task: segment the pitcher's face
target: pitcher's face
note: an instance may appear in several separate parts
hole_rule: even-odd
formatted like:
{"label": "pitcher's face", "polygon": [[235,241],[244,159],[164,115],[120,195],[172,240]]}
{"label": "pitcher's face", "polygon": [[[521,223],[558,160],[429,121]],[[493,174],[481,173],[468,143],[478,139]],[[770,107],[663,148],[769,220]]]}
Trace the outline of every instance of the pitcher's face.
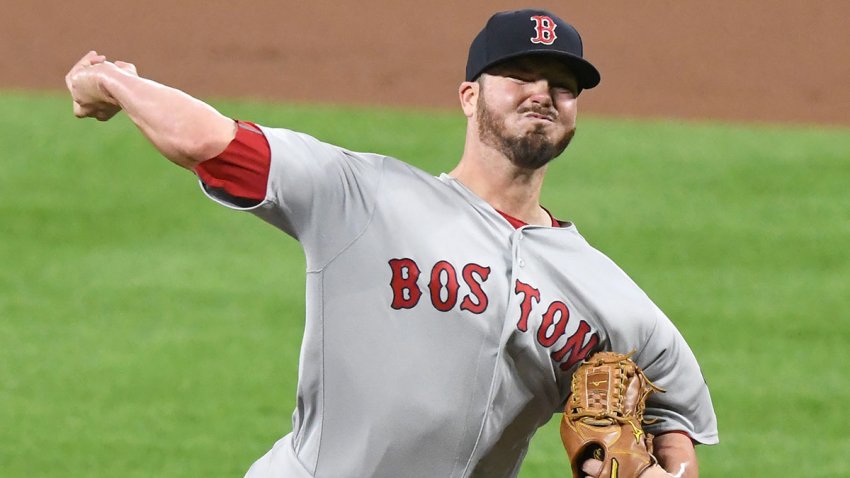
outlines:
{"label": "pitcher's face", "polygon": [[479,78],[480,90],[476,113],[479,136],[482,142],[504,153],[516,166],[528,169],[540,168],[562,153],[575,133],[575,123],[577,108],[577,83],[575,77],[566,65],[553,58],[542,56],[526,56],[494,66]]}

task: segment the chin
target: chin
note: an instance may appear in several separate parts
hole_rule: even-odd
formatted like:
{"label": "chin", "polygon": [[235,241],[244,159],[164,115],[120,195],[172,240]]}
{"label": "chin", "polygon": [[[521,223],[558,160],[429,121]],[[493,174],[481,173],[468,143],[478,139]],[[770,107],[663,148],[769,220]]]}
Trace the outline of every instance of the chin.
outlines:
{"label": "chin", "polygon": [[511,141],[505,142],[505,152],[513,164],[522,168],[536,170],[546,165],[561,154],[569,144],[574,134],[575,130],[571,130],[557,139],[554,139],[542,132],[538,131],[533,131]]}

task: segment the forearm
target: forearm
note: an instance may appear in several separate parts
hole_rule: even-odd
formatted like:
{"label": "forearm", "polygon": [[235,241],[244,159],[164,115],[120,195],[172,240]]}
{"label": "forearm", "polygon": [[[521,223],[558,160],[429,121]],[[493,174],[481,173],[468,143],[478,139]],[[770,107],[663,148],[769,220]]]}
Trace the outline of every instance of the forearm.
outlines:
{"label": "forearm", "polygon": [[168,159],[183,167],[191,170],[200,162],[220,154],[235,136],[236,126],[233,120],[222,115],[211,106],[181,91],[138,76],[106,63],[93,68],[100,68],[99,84],[104,93],[126,112],[128,116],[154,146]]}
{"label": "forearm", "polygon": [[672,475],[677,478],[697,478],[699,474],[696,453],[693,444],[688,436],[678,433],[667,433],[654,438],[653,442],[654,454],[663,468]]}

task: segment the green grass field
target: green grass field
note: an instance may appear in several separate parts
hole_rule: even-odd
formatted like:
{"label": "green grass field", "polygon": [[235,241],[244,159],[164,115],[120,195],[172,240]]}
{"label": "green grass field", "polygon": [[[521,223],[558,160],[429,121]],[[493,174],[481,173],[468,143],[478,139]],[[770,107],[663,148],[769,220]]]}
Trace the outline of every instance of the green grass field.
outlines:
{"label": "green grass field", "polygon": [[[203,198],[192,176],[161,159],[123,115],[108,123],[74,120],[66,97],[8,94],[0,95],[0,296],[0,477],[235,477],[288,430],[294,405],[298,351],[303,325],[303,259],[297,243],[251,216],[227,210]],[[850,395],[850,251],[850,130],[806,127],[752,126],[580,118],[577,140],[550,170],[543,202],[559,217],[573,220],[586,237],[630,273],[679,326],[699,358],[711,389],[720,425],[721,445],[699,449],[703,477],[850,476],[850,436],[843,421]],[[216,102],[225,115],[301,130],[351,149],[389,153],[434,173],[449,170],[460,155],[464,125],[461,114]],[[522,471],[522,478],[566,478],[567,462],[553,421],[536,436]]]}

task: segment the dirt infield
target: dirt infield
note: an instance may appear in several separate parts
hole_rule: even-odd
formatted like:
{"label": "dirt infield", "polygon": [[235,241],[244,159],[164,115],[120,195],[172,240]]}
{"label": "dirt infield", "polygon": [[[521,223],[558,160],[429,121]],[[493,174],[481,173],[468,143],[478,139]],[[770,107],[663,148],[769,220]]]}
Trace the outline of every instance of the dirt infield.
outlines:
{"label": "dirt infield", "polygon": [[[135,62],[143,74],[201,96],[220,95],[314,102],[452,107],[457,105],[456,88],[462,78],[468,44],[492,11],[529,5],[521,2],[483,0],[422,2],[410,0],[353,2],[257,0],[250,2],[200,0],[132,2],[39,0],[5,4],[0,29],[0,88],[59,89],[66,69],[86,51],[93,48],[113,58]],[[850,1],[785,2],[780,0],[662,1],[595,0],[566,2],[538,1],[533,4],[549,8],[575,24],[584,36],[587,56],[602,70],[602,85],[582,96],[582,110],[598,114],[850,124]]]}

